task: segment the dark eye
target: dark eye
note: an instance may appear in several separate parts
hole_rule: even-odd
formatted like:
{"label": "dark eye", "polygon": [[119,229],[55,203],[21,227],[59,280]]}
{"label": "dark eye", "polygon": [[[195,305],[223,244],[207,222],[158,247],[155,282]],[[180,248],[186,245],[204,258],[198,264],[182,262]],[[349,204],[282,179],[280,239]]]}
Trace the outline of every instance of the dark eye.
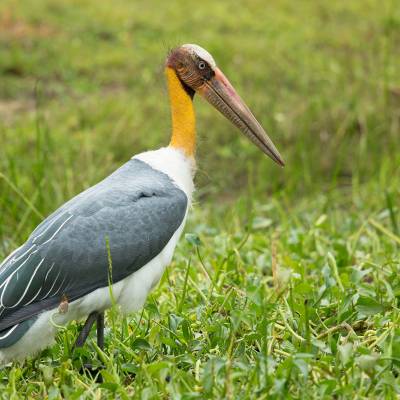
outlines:
{"label": "dark eye", "polygon": [[201,70],[205,69],[206,65],[207,64],[203,61],[200,61],[198,64],[198,68]]}

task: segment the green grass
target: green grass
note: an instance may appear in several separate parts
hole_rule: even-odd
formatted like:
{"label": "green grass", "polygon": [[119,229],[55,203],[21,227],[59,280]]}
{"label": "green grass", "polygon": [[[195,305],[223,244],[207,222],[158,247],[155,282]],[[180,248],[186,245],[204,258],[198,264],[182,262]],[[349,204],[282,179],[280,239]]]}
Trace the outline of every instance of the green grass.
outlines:
{"label": "green grass", "polygon": [[[398,300],[400,296],[400,211],[400,9],[395,1],[293,2],[289,0],[232,2],[205,0],[190,8],[186,2],[154,1],[139,5],[134,1],[2,0],[0,10],[0,260],[24,241],[42,218],[78,192],[106,176],[135,153],[167,144],[170,126],[168,104],[163,75],[163,60],[169,48],[188,41],[207,47],[265,127],[288,163],[284,170],[275,166],[207,105],[196,99],[199,137],[196,203],[173,261],[157,289],[150,296],[143,311],[123,319],[115,309],[107,314],[106,352],[97,351],[94,341],[77,353],[70,350],[81,323],[73,323],[59,333],[56,344],[29,361],[0,370],[0,398],[97,398],[180,399],[393,398],[400,396],[400,337]],[[77,371],[93,355],[106,366],[101,374],[104,383]]]}

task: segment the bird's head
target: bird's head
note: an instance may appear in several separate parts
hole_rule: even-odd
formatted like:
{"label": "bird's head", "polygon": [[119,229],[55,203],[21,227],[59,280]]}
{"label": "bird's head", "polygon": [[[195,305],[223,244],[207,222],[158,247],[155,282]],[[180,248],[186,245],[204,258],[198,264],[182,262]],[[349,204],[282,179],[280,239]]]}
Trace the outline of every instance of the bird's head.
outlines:
{"label": "bird's head", "polygon": [[188,94],[193,97],[196,92],[203,97],[237,127],[258,147],[267,155],[280,165],[284,166],[284,161],[271,140],[245,103],[240,97],[227,78],[217,66],[213,58],[206,50],[195,44],[186,44],[172,50],[168,56],[166,62],[167,67],[173,69]]}

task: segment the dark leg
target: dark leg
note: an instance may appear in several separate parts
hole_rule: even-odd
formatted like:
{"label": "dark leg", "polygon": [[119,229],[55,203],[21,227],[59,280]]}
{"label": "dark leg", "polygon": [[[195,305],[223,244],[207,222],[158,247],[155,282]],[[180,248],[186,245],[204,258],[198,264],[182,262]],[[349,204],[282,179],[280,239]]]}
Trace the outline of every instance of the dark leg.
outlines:
{"label": "dark leg", "polygon": [[[104,346],[104,312],[92,312],[88,317],[75,343],[75,347],[82,347],[86,341],[92,327],[95,321],[97,326],[97,343],[99,348],[103,350]],[[102,369],[102,367],[94,368],[91,363],[84,363],[81,372],[85,371],[93,376],[96,376],[96,381],[100,383],[102,382],[102,377],[99,373],[99,369]]]}
{"label": "dark leg", "polygon": [[104,350],[104,312],[102,312],[97,314],[97,343],[100,349],[103,350]]}
{"label": "dark leg", "polygon": [[75,343],[75,347],[83,347],[84,344],[90,332],[91,328],[98,317],[98,313],[96,312],[92,312],[88,317]]}

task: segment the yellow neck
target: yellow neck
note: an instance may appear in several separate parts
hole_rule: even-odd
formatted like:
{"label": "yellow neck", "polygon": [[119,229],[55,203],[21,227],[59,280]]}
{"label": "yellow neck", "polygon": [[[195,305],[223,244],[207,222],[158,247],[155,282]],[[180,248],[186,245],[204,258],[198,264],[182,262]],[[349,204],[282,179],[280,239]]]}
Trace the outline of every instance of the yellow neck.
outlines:
{"label": "yellow neck", "polygon": [[170,146],[183,150],[187,156],[194,156],[196,140],[195,115],[192,99],[182,86],[182,84],[173,69],[166,67],[166,73],[171,106],[172,122],[172,132]]}

